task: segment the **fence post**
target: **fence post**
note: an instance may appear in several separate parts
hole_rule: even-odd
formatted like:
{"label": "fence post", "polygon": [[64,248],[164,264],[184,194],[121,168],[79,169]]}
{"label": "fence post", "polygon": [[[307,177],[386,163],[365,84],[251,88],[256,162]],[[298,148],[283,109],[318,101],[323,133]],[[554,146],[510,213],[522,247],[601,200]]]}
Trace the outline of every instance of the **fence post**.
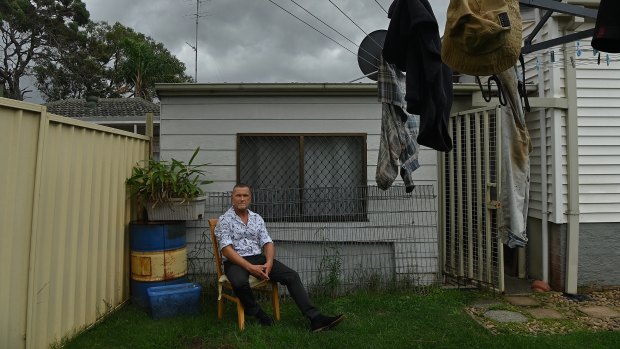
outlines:
{"label": "fence post", "polygon": [[153,113],[146,113],[145,135],[150,138],[149,139],[149,145],[148,149],[147,160],[151,158],[153,154],[153,142],[154,134],[153,136],[154,131],[153,120]]}

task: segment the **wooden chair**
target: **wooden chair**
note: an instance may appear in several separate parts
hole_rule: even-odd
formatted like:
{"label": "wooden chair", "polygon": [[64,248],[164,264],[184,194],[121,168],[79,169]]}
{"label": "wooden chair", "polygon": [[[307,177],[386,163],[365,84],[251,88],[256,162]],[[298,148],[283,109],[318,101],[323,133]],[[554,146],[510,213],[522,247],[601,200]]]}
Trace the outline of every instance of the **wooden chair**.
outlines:
{"label": "wooden chair", "polygon": [[[218,308],[217,312],[218,320],[222,320],[224,308],[224,299],[235,302],[237,306],[237,314],[239,329],[243,330],[245,326],[245,315],[243,306],[238,297],[235,296],[231,284],[222,270],[222,259],[219,250],[219,245],[215,233],[215,228],[219,219],[209,219],[209,223],[211,236],[214,252],[218,282]],[[275,320],[280,320],[280,309],[278,287],[276,281],[266,280],[260,280],[251,275],[250,278],[250,285],[253,290],[268,293],[271,295],[273,309]]]}

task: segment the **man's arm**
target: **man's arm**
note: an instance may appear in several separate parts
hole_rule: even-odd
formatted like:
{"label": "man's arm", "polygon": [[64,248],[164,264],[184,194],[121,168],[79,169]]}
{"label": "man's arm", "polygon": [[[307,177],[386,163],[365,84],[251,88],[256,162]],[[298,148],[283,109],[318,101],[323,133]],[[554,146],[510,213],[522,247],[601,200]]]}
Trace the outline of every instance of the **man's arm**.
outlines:
{"label": "man's arm", "polygon": [[275,255],[275,248],[273,243],[271,242],[270,242],[263,245],[263,252],[266,258],[266,262],[263,267],[264,267],[264,272],[268,275],[269,275],[273,266],[273,262]]}
{"label": "man's arm", "polygon": [[[221,254],[229,261],[233,263],[238,265],[246,270],[251,274],[260,279],[266,280],[269,279],[268,274],[265,270],[267,265],[254,265],[250,263],[242,257],[233,249],[232,245],[228,245],[221,250]],[[273,252],[272,254],[271,261],[271,266],[273,261]],[[272,269],[269,267],[269,271]]]}

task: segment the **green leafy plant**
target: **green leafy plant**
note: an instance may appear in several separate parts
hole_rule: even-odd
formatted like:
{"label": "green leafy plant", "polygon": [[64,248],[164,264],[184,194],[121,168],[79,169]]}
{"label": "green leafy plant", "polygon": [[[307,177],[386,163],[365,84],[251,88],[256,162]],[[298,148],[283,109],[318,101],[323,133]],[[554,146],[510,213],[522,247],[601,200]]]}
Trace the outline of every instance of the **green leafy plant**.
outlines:
{"label": "green leafy plant", "polygon": [[192,164],[201,148],[198,147],[194,152],[188,163],[174,159],[170,161],[156,161],[152,159],[145,161],[144,165],[135,165],[132,171],[132,176],[128,178],[126,182],[131,196],[137,200],[139,204],[146,206],[149,202],[154,207],[160,204],[180,199],[182,203],[205,194],[200,185],[212,183],[212,181],[200,179],[207,173],[204,169],[208,164]]}

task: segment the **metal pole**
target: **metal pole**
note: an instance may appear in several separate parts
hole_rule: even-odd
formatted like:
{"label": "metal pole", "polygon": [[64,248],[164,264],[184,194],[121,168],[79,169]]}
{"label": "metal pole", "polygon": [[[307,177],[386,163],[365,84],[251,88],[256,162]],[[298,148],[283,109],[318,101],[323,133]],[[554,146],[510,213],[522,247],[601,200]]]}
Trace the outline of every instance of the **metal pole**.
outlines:
{"label": "metal pole", "polygon": [[197,84],[198,80],[197,72],[198,68],[198,28],[199,12],[199,8],[200,0],[196,0],[196,6],[195,27],[195,44],[194,48],[195,52],[195,81]]}

